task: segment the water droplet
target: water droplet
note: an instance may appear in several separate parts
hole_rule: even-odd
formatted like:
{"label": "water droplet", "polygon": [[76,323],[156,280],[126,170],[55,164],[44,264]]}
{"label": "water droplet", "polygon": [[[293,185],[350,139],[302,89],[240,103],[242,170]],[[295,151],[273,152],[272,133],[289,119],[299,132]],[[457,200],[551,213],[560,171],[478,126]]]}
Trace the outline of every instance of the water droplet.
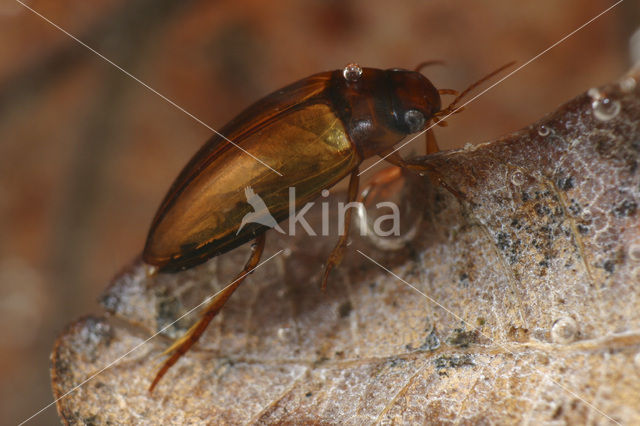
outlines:
{"label": "water droplet", "polygon": [[520,186],[524,184],[526,179],[525,175],[521,172],[520,171],[516,171],[512,173],[511,174],[510,179],[513,185]]}
{"label": "water droplet", "polygon": [[346,65],[343,71],[343,76],[346,80],[350,82],[354,82],[358,80],[361,76],[363,72],[362,68],[358,64],[354,63],[349,63],[351,64]]}
{"label": "water droplet", "polygon": [[398,250],[406,247],[408,243],[414,238],[424,215],[423,213],[425,206],[421,199],[408,202],[407,194],[412,194],[418,181],[413,174],[408,177],[401,177],[392,181],[381,183],[376,190],[369,192],[373,187],[368,187],[361,193],[364,202],[357,204],[356,217],[356,223],[362,236],[366,236],[368,240],[378,248],[384,250]]}
{"label": "water droplet", "polygon": [[543,137],[548,136],[550,132],[550,129],[547,127],[543,125],[541,125],[538,129],[538,134]]}
{"label": "water droplet", "polygon": [[595,88],[593,88],[588,91],[588,95],[592,98],[592,107],[595,118],[601,121],[607,121],[612,119],[617,116],[621,108],[620,102],[616,100],[612,99],[602,92]]}
{"label": "water droplet", "polygon": [[285,248],[282,253],[284,257],[290,257],[292,253],[291,249],[289,248]]}
{"label": "water droplet", "polygon": [[330,193],[329,190],[325,189],[321,191],[322,198],[323,197],[328,197]]}
{"label": "water droplet", "polygon": [[574,341],[578,333],[578,327],[576,322],[573,318],[569,317],[562,317],[557,320],[553,323],[551,330],[551,338],[554,343],[558,343],[565,344]]}
{"label": "water droplet", "polygon": [[592,102],[592,107],[594,112],[594,116],[601,121],[607,121],[612,119],[617,116],[620,111],[621,107],[619,101],[615,100],[606,97],[601,99],[597,99]]}
{"label": "water droplet", "polygon": [[629,257],[632,261],[636,262],[640,261],[640,243],[635,243],[637,244],[632,244],[629,248],[628,253]]}
{"label": "water droplet", "polygon": [[635,78],[631,76],[627,76],[629,77],[624,78],[619,82],[619,86],[622,91],[626,93],[628,93],[634,90],[636,86],[637,82]]}

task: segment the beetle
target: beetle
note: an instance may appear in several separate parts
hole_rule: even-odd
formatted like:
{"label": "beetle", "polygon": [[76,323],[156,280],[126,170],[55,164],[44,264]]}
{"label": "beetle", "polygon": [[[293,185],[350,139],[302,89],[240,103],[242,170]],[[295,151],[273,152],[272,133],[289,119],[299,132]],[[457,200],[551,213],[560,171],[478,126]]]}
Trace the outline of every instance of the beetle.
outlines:
{"label": "beetle", "polygon": [[[472,88],[506,68],[508,64],[491,73],[460,93],[450,89],[438,89],[418,70],[437,61],[421,63],[415,70],[363,68],[356,64],[349,64],[343,69],[315,74],[287,86],[259,100],[233,119],[201,147],[174,181],[153,219],[143,252],[143,260],[158,272],[175,272],[195,266],[253,240],[252,252],[244,268],[232,283],[215,296],[205,308],[199,320],[179,339],[165,351],[168,357],[150,385],[150,392],[172,365],[195,344],[208,325],[248,274],[258,263],[264,248],[266,225],[254,221],[241,227],[243,217],[253,211],[243,193],[249,188],[261,198],[277,223],[289,217],[289,187],[296,188],[296,210],[349,175],[348,200],[357,200],[359,183],[359,166],[364,160],[376,155],[384,156],[393,165],[423,172],[434,173],[418,163],[406,162],[393,147],[409,135],[427,130],[427,153],[438,151],[430,122],[445,126],[444,118],[460,110],[456,105]],[[325,288],[329,273],[341,260],[347,241],[351,209],[345,215],[346,228],[329,256],[322,277],[322,288]],[[455,99],[444,109],[441,104],[441,95],[456,95]]]}

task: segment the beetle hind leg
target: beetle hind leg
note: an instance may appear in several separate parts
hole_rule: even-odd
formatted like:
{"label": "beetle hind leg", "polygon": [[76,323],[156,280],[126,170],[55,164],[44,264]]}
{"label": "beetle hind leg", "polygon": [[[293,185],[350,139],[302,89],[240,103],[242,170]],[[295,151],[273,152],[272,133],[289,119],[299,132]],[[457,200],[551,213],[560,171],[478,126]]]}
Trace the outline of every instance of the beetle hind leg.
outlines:
{"label": "beetle hind leg", "polygon": [[204,332],[211,321],[219,312],[233,293],[244,280],[247,276],[257,265],[263,252],[265,243],[265,233],[256,238],[255,243],[252,247],[252,252],[248,260],[243,269],[230,284],[214,296],[209,301],[200,318],[184,335],[173,343],[168,349],[164,351],[163,355],[171,355],[163,364],[156,374],[154,379],[149,388],[149,392],[152,392],[155,387],[168,370],[196,343]]}
{"label": "beetle hind leg", "polygon": [[[335,267],[339,265],[343,257],[348,240],[352,209],[349,207],[346,208],[344,220],[344,230],[343,234],[339,236],[339,239],[336,245],[331,252],[327,260],[322,277],[321,286],[322,291],[326,291],[327,282],[330,271]],[[358,169],[352,172],[350,177],[348,195],[348,204],[356,201],[358,196],[359,180]]]}

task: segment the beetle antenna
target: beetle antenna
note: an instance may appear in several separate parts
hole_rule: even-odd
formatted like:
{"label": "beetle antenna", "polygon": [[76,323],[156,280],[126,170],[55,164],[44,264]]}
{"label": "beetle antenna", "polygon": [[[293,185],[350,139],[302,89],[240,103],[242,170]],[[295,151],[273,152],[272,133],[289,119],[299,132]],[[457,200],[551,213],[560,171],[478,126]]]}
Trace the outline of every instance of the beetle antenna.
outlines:
{"label": "beetle antenna", "polygon": [[456,105],[470,92],[481,84],[493,77],[502,71],[514,65],[516,62],[515,60],[504,65],[485,76],[480,79],[469,86],[463,91],[457,95],[455,99],[443,110],[439,111],[436,115],[437,116],[449,115],[455,108]]}
{"label": "beetle antenna", "polygon": [[434,65],[444,65],[445,63],[444,61],[440,60],[427,60],[429,61],[424,61],[420,63],[416,66],[414,70],[415,72],[419,72],[423,69],[429,66]]}
{"label": "beetle antenna", "polygon": [[451,95],[458,96],[459,94],[459,92],[455,90],[451,89],[438,89],[438,93],[441,95]]}

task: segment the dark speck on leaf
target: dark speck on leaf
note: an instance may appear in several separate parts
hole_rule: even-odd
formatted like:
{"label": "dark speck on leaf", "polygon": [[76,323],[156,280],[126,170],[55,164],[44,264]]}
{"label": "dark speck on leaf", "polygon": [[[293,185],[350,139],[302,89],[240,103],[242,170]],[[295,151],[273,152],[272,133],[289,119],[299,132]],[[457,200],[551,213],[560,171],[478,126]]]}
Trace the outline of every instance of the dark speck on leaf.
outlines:
{"label": "dark speck on leaf", "polygon": [[476,342],[478,337],[478,331],[476,330],[467,331],[461,328],[453,330],[452,334],[448,337],[447,342],[449,345],[461,347],[467,347],[471,344]]}
{"label": "dark speck on leaf", "polygon": [[510,246],[511,242],[508,234],[500,232],[497,236],[497,245],[500,250],[505,250]]}
{"label": "dark speck on leaf", "polygon": [[536,203],[534,207],[535,210],[538,216],[543,216],[548,215],[551,213],[551,209],[548,206],[540,204],[541,203]]}
{"label": "dark speck on leaf", "polygon": [[580,213],[581,209],[580,205],[574,200],[572,199],[570,204],[568,207],[568,209],[572,215],[577,215]]}
{"label": "dark speck on leaf", "polygon": [[346,301],[340,305],[338,311],[339,309],[339,314],[341,318],[347,317],[350,313],[352,310],[352,305],[350,301]]}
{"label": "dark speck on leaf", "polygon": [[436,333],[435,329],[430,332],[430,333],[426,338],[424,342],[419,348],[421,350],[426,350],[433,351],[439,348],[440,346],[440,340]]}
{"label": "dark speck on leaf", "polygon": [[620,203],[616,208],[615,206],[614,212],[617,217],[623,217],[630,216],[634,215],[637,210],[637,203],[633,200],[625,200]]}
{"label": "dark speck on leaf", "polygon": [[557,184],[560,189],[564,191],[567,191],[575,187],[574,177],[570,176],[569,177],[563,178],[558,179]]}
{"label": "dark speck on leaf", "polygon": [[610,260],[608,260],[604,262],[603,267],[607,272],[612,273],[613,273],[615,268],[615,264],[614,261]]}
{"label": "dark speck on leaf", "polygon": [[463,355],[442,356],[437,358],[433,361],[435,368],[439,375],[448,376],[446,369],[453,368],[457,368],[465,366],[473,366],[474,364],[472,359],[469,354],[461,354]]}

